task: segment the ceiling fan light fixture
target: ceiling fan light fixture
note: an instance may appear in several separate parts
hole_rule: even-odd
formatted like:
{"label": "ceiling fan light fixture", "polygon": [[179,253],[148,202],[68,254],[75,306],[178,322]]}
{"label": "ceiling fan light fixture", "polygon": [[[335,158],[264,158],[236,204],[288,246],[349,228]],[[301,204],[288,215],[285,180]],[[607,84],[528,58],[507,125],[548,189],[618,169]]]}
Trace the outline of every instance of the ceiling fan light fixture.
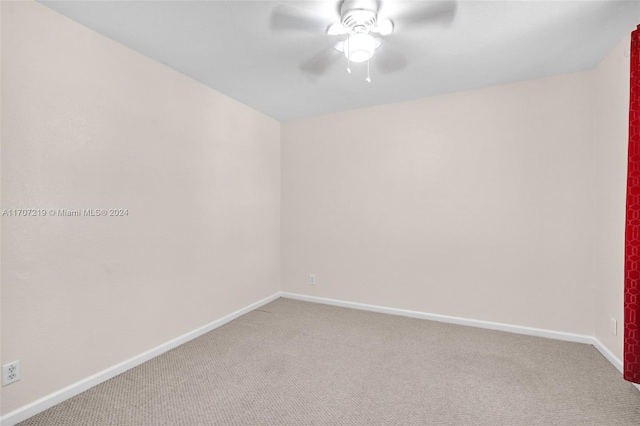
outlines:
{"label": "ceiling fan light fixture", "polygon": [[346,57],[352,62],[363,62],[369,60],[372,56],[376,48],[376,42],[373,36],[367,33],[355,33],[348,37],[344,44],[344,52]]}

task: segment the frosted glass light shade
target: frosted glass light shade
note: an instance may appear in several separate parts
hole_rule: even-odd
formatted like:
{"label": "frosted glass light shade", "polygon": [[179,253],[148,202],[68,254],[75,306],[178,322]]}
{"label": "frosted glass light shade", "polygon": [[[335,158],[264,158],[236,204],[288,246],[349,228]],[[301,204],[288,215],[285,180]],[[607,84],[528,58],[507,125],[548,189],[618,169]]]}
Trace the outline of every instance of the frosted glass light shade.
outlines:
{"label": "frosted glass light shade", "polygon": [[371,58],[376,48],[376,43],[374,37],[367,33],[356,33],[348,37],[344,44],[344,52],[346,57],[352,62],[364,62]]}

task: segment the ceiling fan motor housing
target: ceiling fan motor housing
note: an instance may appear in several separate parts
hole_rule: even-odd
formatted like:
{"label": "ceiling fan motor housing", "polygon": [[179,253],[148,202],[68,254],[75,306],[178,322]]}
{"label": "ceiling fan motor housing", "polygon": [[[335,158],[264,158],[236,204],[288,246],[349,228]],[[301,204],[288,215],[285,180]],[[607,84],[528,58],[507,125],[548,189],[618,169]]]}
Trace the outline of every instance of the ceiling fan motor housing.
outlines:
{"label": "ceiling fan motor housing", "polygon": [[359,33],[364,32],[366,33],[376,26],[377,16],[377,6],[375,0],[345,0],[342,5],[341,12],[341,23],[349,33]]}

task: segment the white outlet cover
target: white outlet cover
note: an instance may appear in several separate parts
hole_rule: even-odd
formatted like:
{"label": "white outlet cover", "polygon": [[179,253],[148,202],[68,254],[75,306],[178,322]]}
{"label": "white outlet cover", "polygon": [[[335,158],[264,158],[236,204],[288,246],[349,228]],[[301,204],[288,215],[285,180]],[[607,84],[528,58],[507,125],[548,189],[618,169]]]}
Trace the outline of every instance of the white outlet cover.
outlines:
{"label": "white outlet cover", "polygon": [[20,380],[20,362],[19,360],[2,366],[2,386],[6,386],[10,384]]}

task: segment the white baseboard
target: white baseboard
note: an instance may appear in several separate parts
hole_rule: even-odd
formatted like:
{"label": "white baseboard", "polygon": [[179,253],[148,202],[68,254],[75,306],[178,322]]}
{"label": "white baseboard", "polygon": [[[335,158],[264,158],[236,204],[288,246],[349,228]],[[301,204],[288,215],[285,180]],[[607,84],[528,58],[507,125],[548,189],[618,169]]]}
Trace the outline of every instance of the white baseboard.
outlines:
{"label": "white baseboard", "polygon": [[592,344],[594,340],[592,336],[542,329],[479,320],[436,314],[372,305],[318,297],[282,292],[281,297],[298,300],[369,311],[395,315],[461,325],[508,332],[525,335],[541,337],[573,342]]}
{"label": "white baseboard", "polygon": [[280,293],[276,293],[270,296],[183,335],[140,354],[109,368],[77,382],[4,415],[0,420],[1,426],[12,426],[64,401],[74,396],[122,373],[172,349],[221,326],[280,297]]}
{"label": "white baseboard", "polygon": [[621,374],[623,371],[623,365],[621,360],[616,356],[605,346],[596,338],[594,336],[592,339],[592,344]]}
{"label": "white baseboard", "polygon": [[[592,336],[542,329],[478,320],[400,309],[325,298],[285,292],[281,292],[280,296],[284,298],[362,310],[428,320],[508,332],[571,342],[591,344],[622,374],[623,368],[622,362],[596,338]],[[639,391],[640,384],[633,384]]]}
{"label": "white baseboard", "polygon": [[[285,292],[279,292],[199,328],[100,372],[37,400],[7,414],[0,419],[0,426],[12,426],[70,398],[178,346],[198,337],[227,323],[280,297],[297,300],[388,314],[488,329],[579,343],[591,344],[613,365],[622,373],[622,362],[595,337],[585,335],[485,321],[393,308],[297,294]],[[640,385],[635,386],[640,390]]]}
{"label": "white baseboard", "polygon": [[[621,360],[617,357],[605,346],[596,338],[594,336],[592,345],[622,374],[623,372],[623,364]],[[640,384],[632,383],[636,387],[640,392]]]}

